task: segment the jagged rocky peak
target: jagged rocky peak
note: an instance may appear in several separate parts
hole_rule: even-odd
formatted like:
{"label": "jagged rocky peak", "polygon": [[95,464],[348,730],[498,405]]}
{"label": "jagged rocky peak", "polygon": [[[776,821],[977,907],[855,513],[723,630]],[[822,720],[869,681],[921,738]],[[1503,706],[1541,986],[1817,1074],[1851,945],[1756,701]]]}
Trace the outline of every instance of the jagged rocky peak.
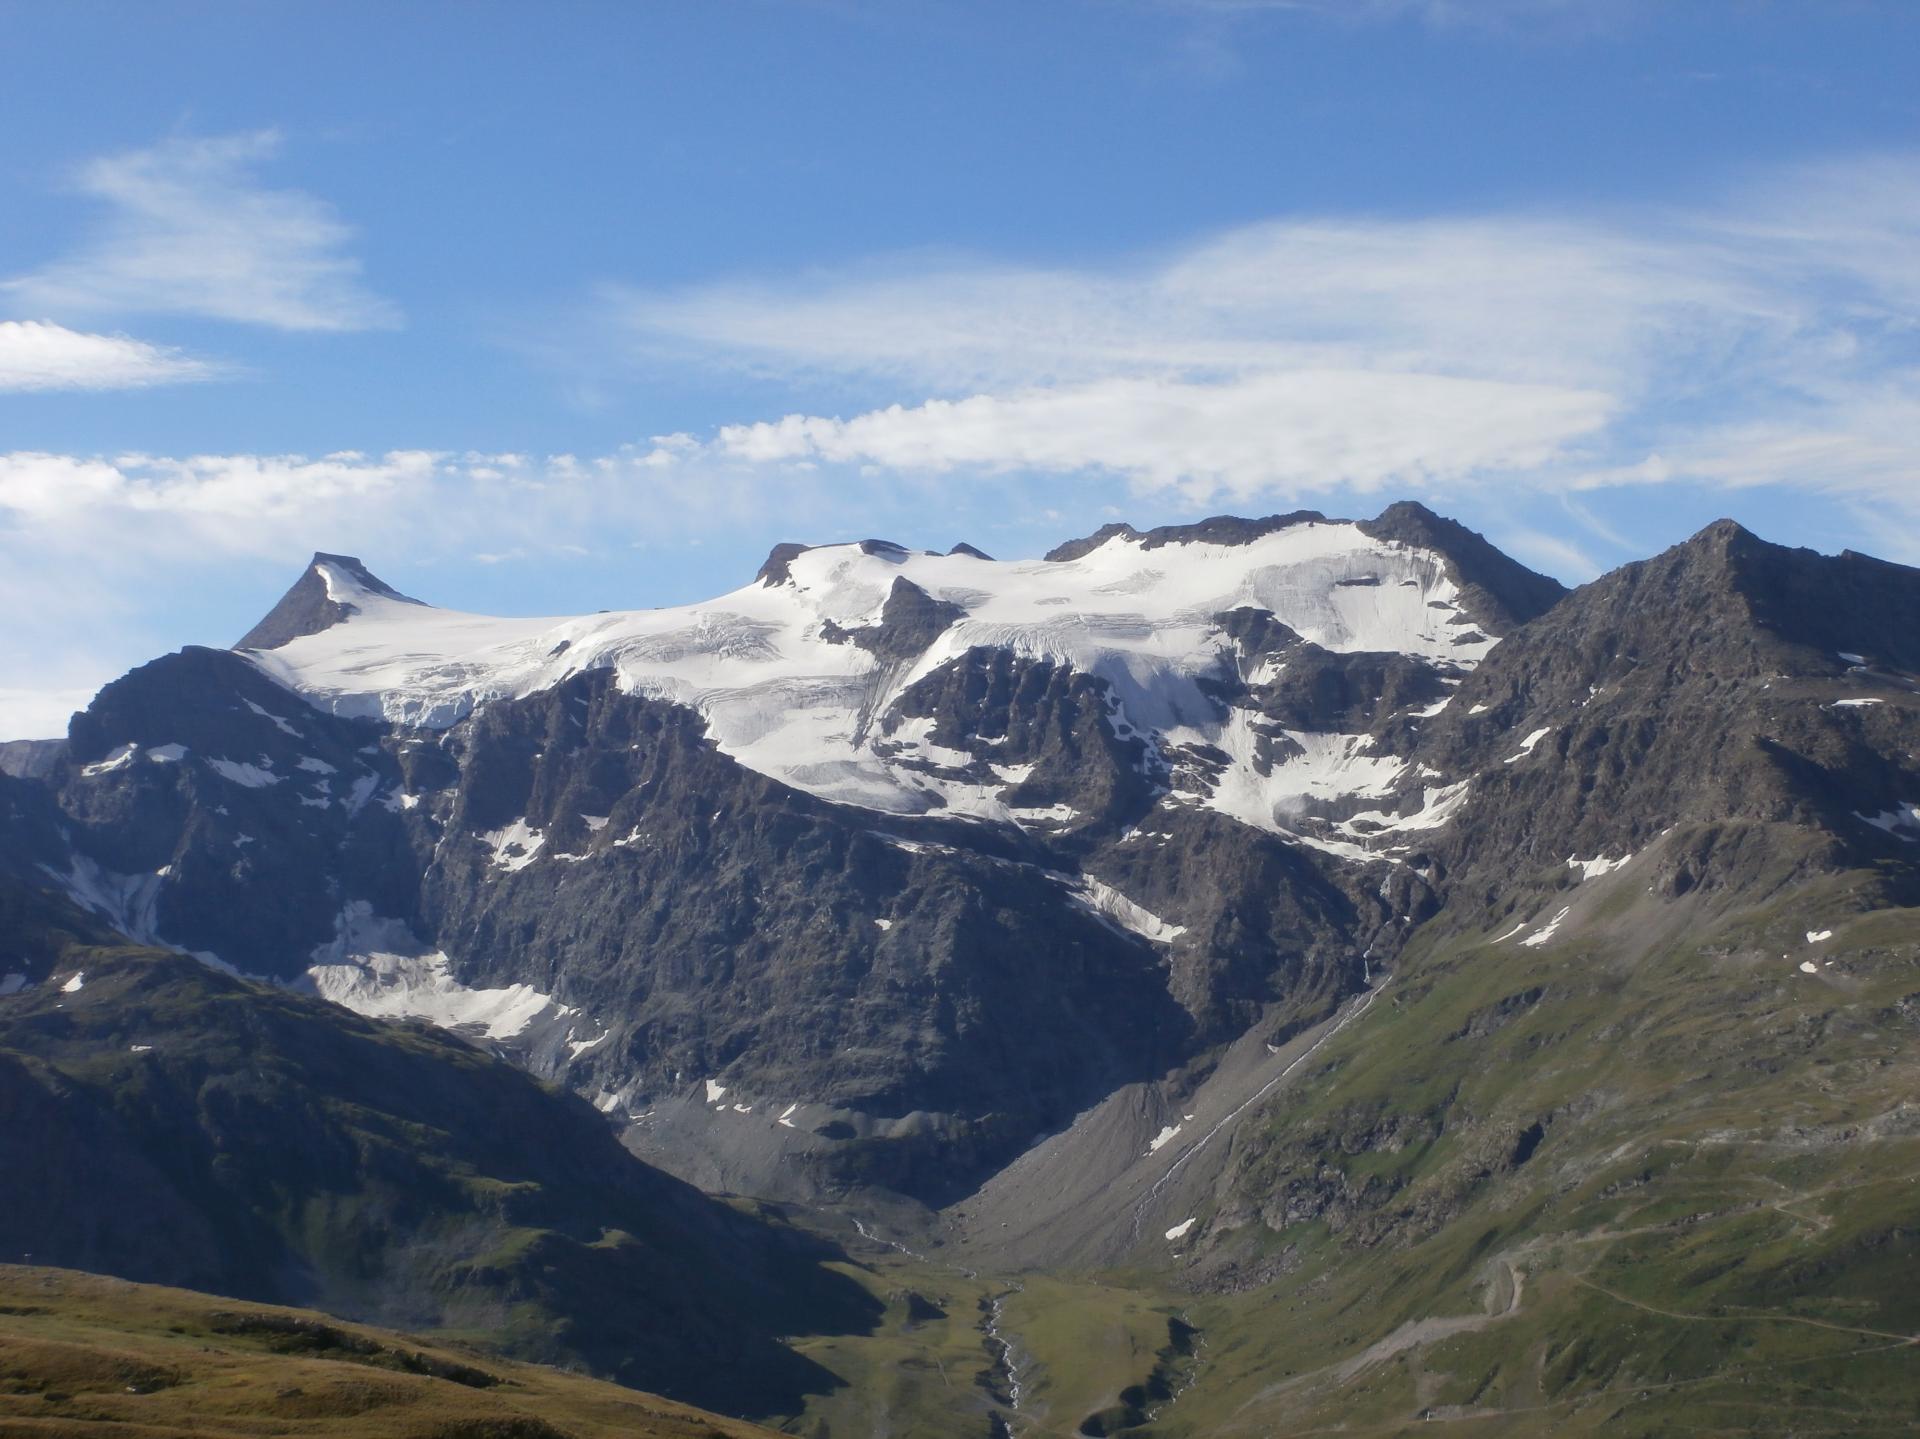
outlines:
{"label": "jagged rocky peak", "polygon": [[357,557],[317,552],[303,574],[268,613],[233,647],[239,650],[262,650],[278,648],[297,638],[319,633],[360,611],[368,597],[418,605],[424,603],[403,594],[375,576]]}
{"label": "jagged rocky peak", "polygon": [[1730,585],[1742,594],[1759,625],[1788,642],[1809,647],[1845,665],[1913,673],[1920,672],[1920,569],[1849,550],[1835,556],[1768,543],[1727,519],[1706,528],[1688,544],[1722,557]]}
{"label": "jagged rocky peak", "polygon": [[768,587],[791,582],[791,562],[815,547],[794,541],[774,544],[767,558],[756,573],[755,582]]}
{"label": "jagged rocky peak", "polygon": [[1391,505],[1373,520],[1357,522],[1357,528],[1373,538],[1433,551],[1447,559],[1451,578],[1459,585],[1468,608],[1495,634],[1504,634],[1551,609],[1568,591],[1557,580],[1530,570],[1500,551],[1480,534],[1411,500]]}

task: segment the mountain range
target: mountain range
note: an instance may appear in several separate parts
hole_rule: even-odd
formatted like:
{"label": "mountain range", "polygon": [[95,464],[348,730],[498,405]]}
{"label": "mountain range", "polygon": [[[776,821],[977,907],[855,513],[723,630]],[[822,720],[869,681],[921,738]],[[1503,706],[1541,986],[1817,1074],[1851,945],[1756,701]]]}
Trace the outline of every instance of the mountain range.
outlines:
{"label": "mountain range", "polygon": [[[1363,1420],[1380,1432],[1437,1418],[1625,1433],[1793,1421],[1792,1432],[1874,1432],[1920,1416],[1910,1352],[1920,1308],[1890,1276],[1914,1258],[1920,1142],[1912,1037],[1920,1016],[1920,571],[1768,544],[1729,521],[1571,592],[1417,503],[1356,523],[1308,512],[1138,531],[1117,524],[1026,562],[863,542],[777,548],[747,585],[701,605],[504,620],[422,604],[347,556],[321,554],[233,650],[182,649],[108,684],[59,741],[7,746],[0,772],[0,1254],[490,1342],[800,1432],[984,1433],[1216,1433]],[[979,1361],[954,1401],[945,1344]]]}

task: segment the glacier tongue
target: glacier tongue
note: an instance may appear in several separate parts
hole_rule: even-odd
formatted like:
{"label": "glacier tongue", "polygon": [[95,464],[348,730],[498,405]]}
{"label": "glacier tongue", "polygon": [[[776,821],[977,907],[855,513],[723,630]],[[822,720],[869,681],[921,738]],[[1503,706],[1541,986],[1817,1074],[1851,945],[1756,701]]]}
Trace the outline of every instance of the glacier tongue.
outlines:
{"label": "glacier tongue", "polygon": [[[998,649],[1101,677],[1118,700],[1113,723],[1239,750],[1244,746],[1197,682],[1217,673],[1224,645],[1215,617],[1239,606],[1266,610],[1304,639],[1332,652],[1399,652],[1450,667],[1474,664],[1495,641],[1476,631],[1440,554],[1369,536],[1354,523],[1305,521],[1238,544],[1187,542],[1150,547],[1121,535],[1072,560],[1000,562],[965,554],[919,554],[873,543],[817,547],[791,557],[779,583],[754,584],[703,604],[567,618],[494,618],[434,608],[370,588],[337,566],[321,566],[328,598],[351,603],[351,614],[325,629],[246,656],[266,673],[319,709],[427,728],[447,728],[490,700],[534,694],[585,670],[613,669],[623,690],[685,705],[702,714],[718,747],[747,767],[822,798],[894,814],[942,811],[1009,823],[1061,823],[1072,817],[1057,810],[1016,811],[1003,799],[1015,778],[955,777],[924,731],[871,723],[913,682],[974,649]],[[1223,811],[1269,828],[1291,782],[1316,791],[1330,783],[1377,795],[1393,766],[1347,753],[1315,756],[1304,774],[1248,781],[1244,797],[1217,801]],[[911,661],[888,660],[848,638],[876,625],[898,578],[959,614]]]}

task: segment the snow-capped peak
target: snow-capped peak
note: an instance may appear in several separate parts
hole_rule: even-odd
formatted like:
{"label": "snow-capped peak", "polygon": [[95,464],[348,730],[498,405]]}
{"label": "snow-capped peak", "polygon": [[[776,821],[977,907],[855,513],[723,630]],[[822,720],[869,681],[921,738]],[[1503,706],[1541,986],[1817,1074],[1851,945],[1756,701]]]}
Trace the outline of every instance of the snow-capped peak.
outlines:
{"label": "snow-capped peak", "polygon": [[379,579],[357,557],[317,552],[306,570],[269,613],[234,647],[241,650],[276,649],[293,639],[320,632],[375,605],[396,604],[425,608],[420,601],[411,599]]}
{"label": "snow-capped peak", "polygon": [[[317,556],[311,574],[327,623],[243,647],[264,672],[323,710],[445,728],[488,701],[540,692],[583,670],[612,669],[622,690],[683,704],[702,713],[717,744],[748,767],[825,798],[898,813],[936,809],[1012,821],[995,785],[956,786],[924,775],[927,737],[895,722],[880,755],[870,726],[909,685],[975,649],[1000,650],[1094,675],[1110,684],[1118,720],[1140,734],[1210,727],[1215,710],[1198,682],[1217,675],[1224,644],[1217,617],[1238,607],[1268,611],[1301,638],[1330,651],[1398,651],[1453,668],[1472,665],[1490,648],[1440,553],[1369,535],[1361,525],[1312,517],[1238,538],[1165,541],[1122,530],[1066,560],[994,561],[967,549],[938,555],[877,541],[778,548],[752,584],[709,601],[685,606],[554,618],[496,618],[434,608],[399,595],[345,556]],[[920,624],[909,646],[874,644],[903,580]]]}

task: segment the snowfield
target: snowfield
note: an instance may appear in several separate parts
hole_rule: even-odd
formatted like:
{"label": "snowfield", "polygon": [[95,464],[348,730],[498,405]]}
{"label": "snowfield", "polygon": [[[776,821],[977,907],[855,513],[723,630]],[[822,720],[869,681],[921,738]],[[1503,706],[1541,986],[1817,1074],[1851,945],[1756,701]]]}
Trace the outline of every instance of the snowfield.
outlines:
{"label": "snowfield", "polygon": [[[1174,543],[1148,549],[1137,537],[1117,536],[1077,560],[998,562],[964,554],[915,553],[877,543],[817,547],[792,558],[786,580],[749,585],[704,604],[563,618],[492,618],[400,601],[366,588],[341,566],[318,564],[329,595],[356,612],[324,631],[246,656],[272,678],[320,709],[433,729],[451,726],[488,701],[537,693],[586,670],[612,670],[622,690],[682,704],[701,714],[720,749],[753,770],[825,799],[891,813],[940,811],[1004,823],[1057,826],[1075,817],[1060,809],[1016,811],[1005,800],[1025,771],[1004,765],[984,781],[926,773],[925,764],[953,769],[972,759],[934,744],[926,721],[887,719],[888,706],[914,682],[975,647],[993,647],[1100,676],[1113,686],[1116,731],[1221,746],[1241,760],[1251,746],[1243,713],[1222,721],[1195,681],[1217,672],[1228,645],[1213,617],[1242,605],[1267,609],[1306,639],[1332,651],[1394,651],[1465,669],[1496,643],[1476,631],[1439,554],[1369,537],[1352,523],[1305,522],[1242,544]],[[1211,803],[1225,813],[1282,833],[1288,806],[1335,794],[1383,795],[1398,775],[1397,761],[1367,755],[1352,736],[1293,736],[1305,752],[1266,777],[1242,763]],[[896,580],[903,578],[963,613],[916,661],[890,664],[836,634],[877,624]],[[270,783],[279,777],[234,767],[222,771],[238,783]]]}

